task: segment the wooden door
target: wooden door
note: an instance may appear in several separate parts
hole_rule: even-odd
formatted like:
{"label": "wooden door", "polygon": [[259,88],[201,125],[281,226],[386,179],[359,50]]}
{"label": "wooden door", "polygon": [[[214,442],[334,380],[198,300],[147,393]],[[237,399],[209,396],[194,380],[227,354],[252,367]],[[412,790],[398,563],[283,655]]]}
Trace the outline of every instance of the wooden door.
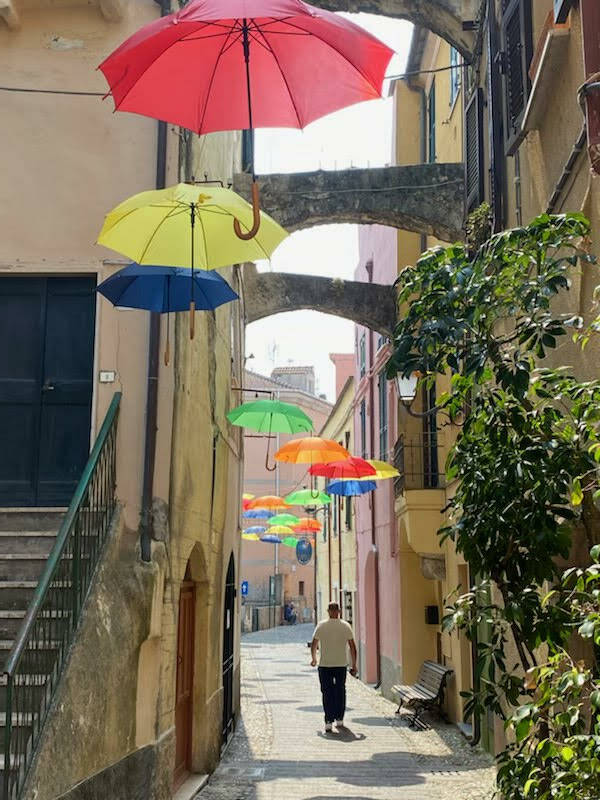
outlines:
{"label": "wooden door", "polygon": [[180,593],[177,650],[176,703],[175,712],[176,739],[175,756],[174,783],[176,787],[184,780],[191,767],[191,745],[193,692],[194,648],[195,610],[195,599],[194,582],[186,580],[182,583]]}
{"label": "wooden door", "polygon": [[235,568],[233,554],[229,562],[225,585],[224,602],[223,635],[223,665],[222,669],[223,691],[223,745],[227,742],[234,729],[233,696],[234,648],[234,639],[235,629],[234,625],[235,613]]}
{"label": "wooden door", "polygon": [[0,277],[0,440],[3,444],[3,457],[0,461],[0,506],[61,506],[69,503],[89,454],[92,393],[95,308],[95,278],[72,278]]}

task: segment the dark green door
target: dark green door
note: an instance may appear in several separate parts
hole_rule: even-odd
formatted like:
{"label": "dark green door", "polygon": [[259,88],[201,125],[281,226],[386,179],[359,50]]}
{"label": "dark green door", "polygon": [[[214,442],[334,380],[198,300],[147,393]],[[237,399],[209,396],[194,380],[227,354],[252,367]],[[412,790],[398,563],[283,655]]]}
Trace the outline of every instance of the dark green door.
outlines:
{"label": "dark green door", "polygon": [[95,309],[95,278],[30,277],[0,277],[0,438],[2,454],[0,458],[0,506],[60,506],[69,503],[89,453],[92,392]]}

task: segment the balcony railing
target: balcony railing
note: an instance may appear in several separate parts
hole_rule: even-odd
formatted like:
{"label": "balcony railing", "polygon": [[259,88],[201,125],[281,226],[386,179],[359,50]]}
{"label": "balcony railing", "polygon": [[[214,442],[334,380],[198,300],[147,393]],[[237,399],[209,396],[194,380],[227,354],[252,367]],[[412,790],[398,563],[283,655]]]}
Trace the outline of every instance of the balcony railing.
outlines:
{"label": "balcony railing", "polygon": [[401,435],[394,448],[393,462],[400,474],[394,481],[394,490],[396,498],[408,489],[435,489],[444,487],[444,473],[439,464],[439,449],[443,444],[443,438],[437,431],[413,436]]}

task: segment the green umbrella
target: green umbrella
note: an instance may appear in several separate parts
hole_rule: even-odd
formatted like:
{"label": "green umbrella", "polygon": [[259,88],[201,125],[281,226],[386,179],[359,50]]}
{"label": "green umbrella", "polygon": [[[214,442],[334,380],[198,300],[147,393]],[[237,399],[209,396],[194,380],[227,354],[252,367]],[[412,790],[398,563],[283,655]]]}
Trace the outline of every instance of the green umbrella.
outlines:
{"label": "green umbrella", "polygon": [[265,433],[269,437],[265,465],[269,471],[274,471],[276,467],[268,467],[270,436],[274,433],[281,433],[292,434],[304,432],[311,432],[313,428],[313,422],[298,406],[271,399],[260,399],[244,403],[230,411],[226,416],[231,424],[251,429],[260,433]]}
{"label": "green umbrella", "polygon": [[307,489],[303,489],[290,493],[285,499],[289,505],[310,506],[328,504],[331,502],[330,496],[324,492],[316,490]]}
{"label": "green umbrella", "polygon": [[269,525],[279,525],[292,526],[298,524],[299,518],[295,515],[286,513],[282,513],[272,517],[268,521]]}
{"label": "green umbrella", "polygon": [[290,547],[295,548],[298,542],[298,539],[294,537],[288,536],[283,539],[281,543],[286,546]]}

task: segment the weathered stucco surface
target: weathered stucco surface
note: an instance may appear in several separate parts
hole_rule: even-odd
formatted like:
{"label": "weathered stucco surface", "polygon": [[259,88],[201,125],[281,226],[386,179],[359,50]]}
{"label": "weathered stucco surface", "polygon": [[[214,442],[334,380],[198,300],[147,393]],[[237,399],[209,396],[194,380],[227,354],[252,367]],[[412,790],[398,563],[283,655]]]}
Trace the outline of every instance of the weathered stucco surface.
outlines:
{"label": "weathered stucco surface", "polygon": [[476,20],[480,0],[315,0],[313,4],[332,11],[363,12],[406,19],[418,26],[431,30],[454,45],[468,60],[471,54],[474,40],[473,33],[463,30],[463,24]]}
{"label": "weathered stucco surface", "polygon": [[304,309],[311,309],[353,320],[386,336],[391,336],[396,321],[395,294],[393,287],[318,276],[273,272],[259,273],[254,264],[245,264],[244,268],[245,320],[250,323],[276,313]]}
{"label": "weathered stucco surface", "polygon": [[[85,798],[95,798],[93,786],[105,786],[123,758],[136,751],[137,664],[140,645],[148,635],[150,611],[155,585],[161,571],[158,564],[140,565],[137,553],[137,535],[125,528],[120,513],[113,523],[106,549],[84,608],[82,620],[45,727],[40,744],[23,796],[24,800],[51,800],[62,795],[81,781],[88,779],[90,791]],[[113,800],[162,799],[170,795],[156,792],[156,785],[160,783],[154,767],[146,776],[144,794],[130,794],[140,777],[116,785],[110,795]]]}
{"label": "weathered stucco surface", "polygon": [[[409,166],[283,174],[270,174],[259,177],[260,185],[261,207],[289,231],[325,224],[340,223],[379,224],[433,236],[446,241],[453,241],[462,237],[464,198],[464,171],[461,163],[430,163]],[[234,189],[244,196],[250,198],[251,176],[242,172],[234,177]]]}

